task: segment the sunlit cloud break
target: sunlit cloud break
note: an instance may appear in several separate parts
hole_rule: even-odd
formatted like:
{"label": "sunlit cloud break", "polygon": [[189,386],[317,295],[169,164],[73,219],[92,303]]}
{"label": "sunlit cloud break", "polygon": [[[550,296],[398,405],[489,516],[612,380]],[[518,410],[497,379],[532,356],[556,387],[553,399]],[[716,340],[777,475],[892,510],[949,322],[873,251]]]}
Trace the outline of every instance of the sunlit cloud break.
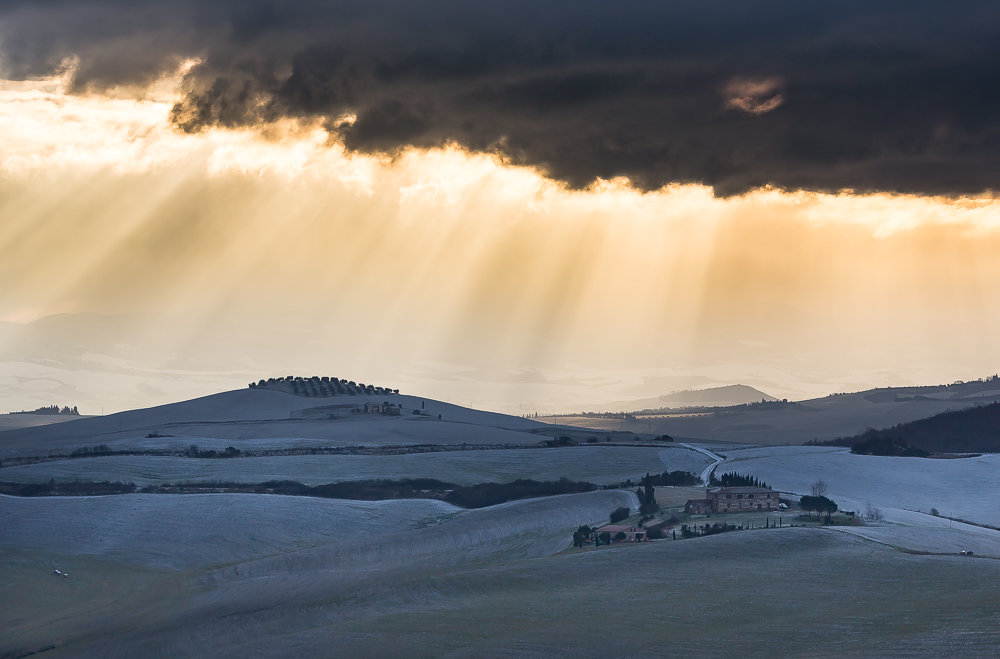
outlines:
{"label": "sunlit cloud break", "polygon": [[[1000,202],[990,194],[968,196],[832,193],[764,187],[722,198],[707,185],[670,183],[655,190],[638,189],[628,178],[601,179],[577,189],[492,153],[475,152],[455,143],[373,155],[350,150],[322,120],[283,118],[255,126],[211,127],[187,134],[169,123],[169,113],[182,91],[183,69],[145,86],[106,92],[68,92],[66,73],[41,79],[0,82],[0,128],[7,137],[0,161],[1,280],[16,283],[0,291],[0,320],[26,322],[55,313],[145,314],[127,341],[168,364],[222,343],[238,354],[238,362],[311,364],[322,355],[332,373],[350,362],[371,380],[419,370],[421,363],[511,365],[542,369],[681,368],[739,380],[764,372],[811,373],[810,378],[864,380],[860,373],[899,371],[943,381],[975,370],[982,359],[999,358],[992,337],[999,321],[992,277],[992,261],[1000,246]],[[309,337],[263,345],[261,336],[289,337],[289,326]],[[490,405],[510,400],[494,392]]]}
{"label": "sunlit cloud break", "polygon": [[738,79],[730,81],[726,86],[724,92],[726,107],[741,110],[750,114],[759,115],[772,111],[781,105],[784,101],[784,97],[780,92],[781,80],[777,78],[766,78],[762,79]]}

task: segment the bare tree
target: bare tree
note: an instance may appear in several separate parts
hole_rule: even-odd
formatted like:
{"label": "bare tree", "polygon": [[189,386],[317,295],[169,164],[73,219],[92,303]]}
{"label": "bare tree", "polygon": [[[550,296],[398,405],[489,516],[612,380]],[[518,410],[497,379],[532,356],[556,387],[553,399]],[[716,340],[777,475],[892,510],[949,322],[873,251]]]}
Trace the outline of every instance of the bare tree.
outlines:
{"label": "bare tree", "polygon": [[880,509],[869,500],[866,504],[864,517],[868,522],[876,523],[884,521],[884,517]]}
{"label": "bare tree", "polygon": [[818,480],[811,485],[811,492],[812,496],[816,497],[820,497],[825,496],[828,490],[828,486],[826,482],[822,480]]}

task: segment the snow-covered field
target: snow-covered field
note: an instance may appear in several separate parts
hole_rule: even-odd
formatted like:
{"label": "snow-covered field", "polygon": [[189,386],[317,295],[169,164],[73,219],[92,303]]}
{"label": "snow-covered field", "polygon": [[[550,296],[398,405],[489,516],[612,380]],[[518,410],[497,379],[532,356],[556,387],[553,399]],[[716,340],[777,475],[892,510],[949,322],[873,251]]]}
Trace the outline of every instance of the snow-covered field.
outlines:
{"label": "snow-covered field", "polygon": [[[1000,532],[929,515],[932,506],[945,515],[1000,527],[1000,506],[995,505],[1000,456],[947,460],[853,456],[846,449],[817,447],[712,447],[727,458],[717,470],[750,473],[785,491],[803,494],[820,478],[842,508],[863,511],[868,500],[882,509],[889,522],[857,527],[772,529],[565,553],[577,525],[603,523],[614,508],[638,506],[634,492],[612,490],[517,501],[479,510],[462,510],[433,499],[365,502],[244,494],[24,498],[0,497],[0,582],[8,595],[0,604],[0,654],[20,655],[51,648],[76,656],[203,656],[208,648],[217,656],[405,655],[464,656],[748,655],[753,656],[992,656],[1000,643],[1000,615],[994,586],[1000,578]],[[303,411],[325,402],[272,392],[241,391],[160,408],[0,434],[0,453],[12,456],[107,443],[112,447],[278,448],[307,445],[511,444],[540,442],[535,422],[422,401],[433,417],[301,419]],[[399,455],[296,456],[214,459],[113,456],[0,467],[0,479],[27,482],[56,479],[161,481],[290,479],[310,483],[367,478],[431,477],[462,483],[562,477],[606,483],[666,470],[701,471],[708,457],[685,447],[599,446],[453,451]],[[52,574],[53,566],[72,573],[67,580]]]}
{"label": "snow-covered field", "polygon": [[[537,443],[539,438],[529,432],[547,426],[524,418],[474,410],[434,400],[401,395],[383,396],[338,396],[324,399],[299,396],[268,390],[246,389],[226,392],[189,401],[111,415],[87,418],[42,427],[0,432],[0,457],[16,455],[40,455],[100,444],[114,445],[123,440],[133,445],[151,434],[203,437],[225,440],[284,438],[324,439],[336,445],[439,443]],[[334,420],[310,420],[300,418],[304,411],[333,404],[348,404],[361,407],[367,402],[383,403],[403,404],[403,417],[386,417],[360,414]],[[418,409],[422,415],[411,414]]]}
{"label": "snow-covered field", "polygon": [[421,499],[366,502],[269,495],[231,494],[162,495],[139,494],[101,497],[23,498],[0,496],[0,547],[35,549],[61,554],[81,554],[107,557],[123,563],[176,568],[219,566],[268,558],[283,570],[315,563],[347,569],[376,562],[387,568],[390,555],[397,561],[452,551],[472,552],[480,544],[489,553],[519,553],[543,555],[563,550],[574,527],[603,520],[618,506],[638,507],[634,493],[613,490],[511,502],[490,508],[464,511],[441,501]]}
{"label": "snow-covered field", "polygon": [[0,480],[18,482],[71,481],[75,480],[122,481],[145,485],[169,482],[229,481],[251,483],[272,480],[294,480],[310,485],[350,480],[369,479],[432,478],[464,485],[486,482],[509,482],[517,479],[556,480],[562,477],[604,484],[616,483],[667,470],[689,470],[697,473],[708,461],[699,453],[682,448],[666,448],[603,446],[585,446],[539,449],[509,449],[421,453],[402,455],[320,455],[203,459],[149,456],[116,456],[69,459],[0,468]]}
{"label": "snow-covered field", "polygon": [[811,483],[821,479],[829,485],[828,496],[838,502],[842,509],[863,511],[867,501],[873,501],[891,520],[896,510],[929,513],[933,507],[944,515],[1000,527],[1000,454],[987,454],[976,458],[947,459],[906,458],[853,455],[846,447],[761,447],[726,451],[727,460],[718,467],[717,472],[734,471],[758,476],[777,489],[800,494],[809,494]]}
{"label": "snow-covered field", "polygon": [[127,563],[172,567],[223,564],[304,548],[346,537],[361,538],[430,523],[459,509],[436,500],[409,500],[364,502],[267,495],[231,494],[195,495],[134,495],[103,497],[23,498],[0,496],[0,546],[40,549],[54,553],[100,555]]}
{"label": "snow-covered field", "polygon": [[674,437],[760,445],[800,445],[814,439],[825,440],[855,435],[869,428],[883,428],[953,410],[959,410],[1000,399],[1000,392],[988,391],[969,397],[888,399],[882,400],[870,394],[856,393],[804,401],[795,406],[728,410],[724,413],[665,418],[643,418],[632,421],[579,416],[546,418],[556,423],[601,429],[670,434]]}
{"label": "snow-covered field", "polygon": [[[309,557],[285,556],[215,571],[183,597],[166,592],[155,608],[139,619],[127,609],[117,621],[113,616],[83,613],[71,619],[39,607],[47,638],[71,653],[92,656],[196,656],[211,648],[213,654],[227,656],[311,656],[315,655],[406,656],[699,656],[992,656],[1000,642],[995,587],[1000,571],[998,561],[906,554],[864,539],[817,528],[758,531],[530,559],[468,555],[464,549],[440,554],[441,562],[404,560],[368,561],[348,571],[311,550]],[[24,647],[35,638],[16,626],[0,647]],[[50,575],[42,574],[39,581],[52,587]]]}
{"label": "snow-covered field", "polygon": [[43,426],[77,420],[88,417],[76,415],[50,414],[0,414],[0,432],[8,430],[13,430]]}

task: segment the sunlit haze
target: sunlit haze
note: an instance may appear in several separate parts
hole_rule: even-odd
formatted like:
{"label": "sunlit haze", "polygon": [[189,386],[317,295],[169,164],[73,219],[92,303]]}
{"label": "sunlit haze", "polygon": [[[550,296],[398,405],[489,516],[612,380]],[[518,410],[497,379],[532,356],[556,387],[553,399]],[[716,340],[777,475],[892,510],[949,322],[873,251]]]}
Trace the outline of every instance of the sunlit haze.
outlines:
{"label": "sunlit haze", "polygon": [[1000,360],[1000,299],[995,264],[1000,248],[1000,200],[989,194],[965,196],[759,190],[720,198],[705,184],[673,184],[643,192],[621,178],[574,189],[497,155],[472,152],[459,145],[405,149],[391,156],[352,152],[319,121],[286,118],[258,126],[209,128],[186,134],[170,124],[171,107],[181,98],[183,74],[196,63],[186,62],[146,86],[72,93],[65,70],[45,78],[0,81],[0,390],[0,409],[21,409],[49,403],[78,404],[86,414],[152,405],[237,387],[264,376],[334,375],[485,408],[515,412],[561,410],[715,384],[746,383],[778,396],[801,398],[874,386],[948,382],[991,374]]}

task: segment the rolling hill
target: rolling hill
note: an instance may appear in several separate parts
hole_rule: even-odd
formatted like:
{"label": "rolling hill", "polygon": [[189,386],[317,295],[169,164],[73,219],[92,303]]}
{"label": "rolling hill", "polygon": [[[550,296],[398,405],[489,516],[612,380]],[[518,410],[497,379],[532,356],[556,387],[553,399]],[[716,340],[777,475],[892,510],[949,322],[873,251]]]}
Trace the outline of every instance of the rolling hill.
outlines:
{"label": "rolling hill", "polygon": [[1000,402],[984,405],[979,405],[966,409],[946,412],[926,418],[881,429],[871,429],[852,437],[834,440],[828,444],[840,446],[852,446],[860,442],[875,439],[899,439],[909,446],[933,453],[988,452],[1000,452]]}
{"label": "rolling hill", "polygon": [[814,440],[824,441],[857,435],[870,428],[885,428],[933,416],[944,412],[961,410],[1000,401],[1000,381],[991,378],[987,380],[936,386],[885,388],[829,396],[791,403],[776,402],[703,412],[699,414],[665,415],[654,418],[629,419],[586,416],[560,416],[541,419],[555,423],[610,430],[668,434],[677,437],[701,440],[764,445],[799,444]]}
{"label": "rolling hill", "polygon": [[[0,599],[0,655],[168,656],[276,656],[325,654],[460,656],[716,655],[734,647],[751,654],[950,654],[989,655],[1000,642],[993,620],[1000,540],[996,505],[980,492],[995,492],[998,454],[956,461],[858,456],[841,447],[726,447],[722,456],[678,442],[637,442],[627,435],[567,429],[410,396],[390,396],[407,414],[331,413],[330,402],[360,407],[386,396],[340,396],[322,399],[263,389],[245,389],[174,404],[49,426],[0,432],[2,456],[36,456],[16,464],[0,464],[0,481],[132,480],[142,483],[284,480],[325,483],[364,478],[436,477],[455,483],[508,482],[514,478],[585,479],[604,484],[670,468],[697,471],[720,458],[723,468],[761,477],[793,499],[822,477],[840,506],[860,510],[869,502],[882,508],[886,524],[822,528],[797,527],[796,511],[785,511],[784,526],[686,540],[667,538],[637,545],[571,549],[571,536],[578,525],[606,523],[611,510],[639,505],[633,487],[529,498],[469,510],[428,498],[364,501],[255,493],[131,493],[102,496],[0,496],[0,581],[11,595]],[[238,457],[205,458],[176,451],[192,444],[211,449],[239,448]],[[701,488],[656,488],[661,504],[681,503]],[[583,440],[579,445],[541,447],[542,439],[566,434]],[[104,444],[113,454],[49,455]],[[865,404],[876,406],[911,404],[879,395]],[[298,449],[350,447],[351,452],[311,454]],[[929,514],[932,506],[955,520]]]}

